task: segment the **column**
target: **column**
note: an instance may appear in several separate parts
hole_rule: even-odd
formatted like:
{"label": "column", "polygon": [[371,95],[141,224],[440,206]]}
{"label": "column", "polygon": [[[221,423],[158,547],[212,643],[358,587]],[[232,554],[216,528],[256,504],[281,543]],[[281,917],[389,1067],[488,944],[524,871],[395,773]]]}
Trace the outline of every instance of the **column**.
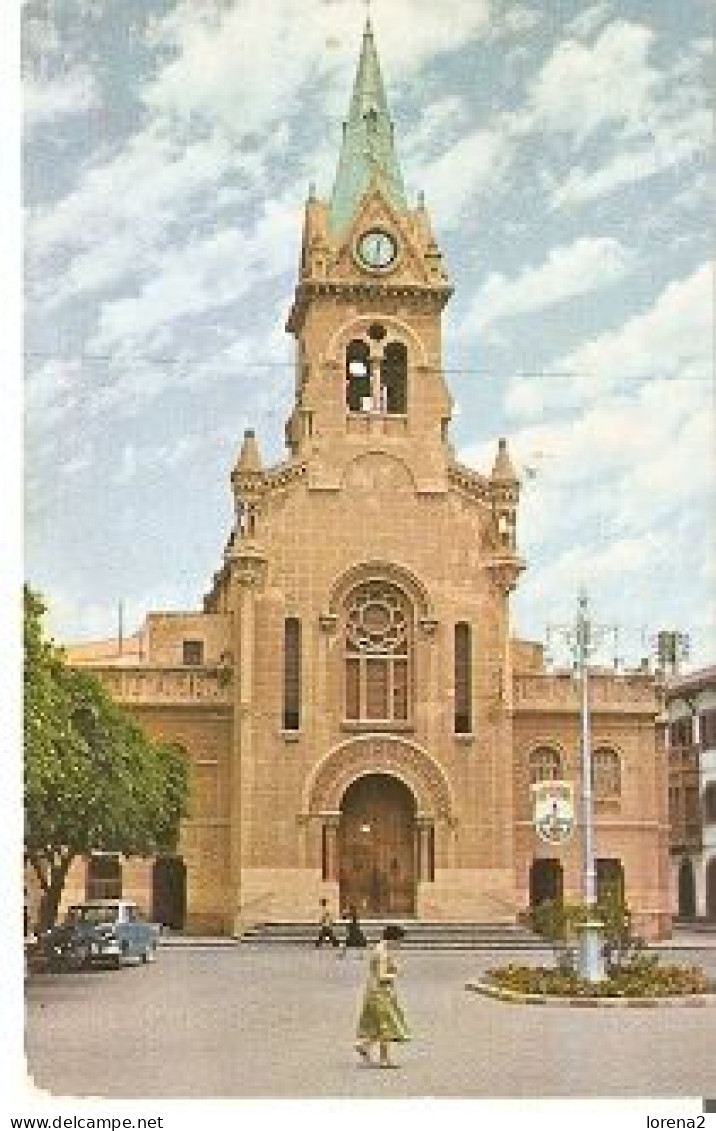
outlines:
{"label": "column", "polygon": [[428,882],[430,878],[430,839],[433,826],[433,821],[430,816],[419,814],[416,819],[418,851],[417,856],[417,867],[418,873],[417,878],[419,882]]}
{"label": "column", "polygon": [[233,752],[231,782],[230,829],[231,851],[230,865],[231,887],[231,910],[234,934],[240,933],[243,925],[241,870],[249,852],[252,830],[251,815],[253,772],[253,704],[255,673],[255,611],[256,595],[265,577],[266,560],[257,549],[239,551],[230,557],[234,590],[235,642],[234,719]]}
{"label": "column", "polygon": [[[325,873],[323,877],[326,882],[338,882],[338,830],[341,816],[340,812],[322,812],[321,816],[322,824],[322,851],[325,851]],[[324,862],[322,859],[322,873]]]}

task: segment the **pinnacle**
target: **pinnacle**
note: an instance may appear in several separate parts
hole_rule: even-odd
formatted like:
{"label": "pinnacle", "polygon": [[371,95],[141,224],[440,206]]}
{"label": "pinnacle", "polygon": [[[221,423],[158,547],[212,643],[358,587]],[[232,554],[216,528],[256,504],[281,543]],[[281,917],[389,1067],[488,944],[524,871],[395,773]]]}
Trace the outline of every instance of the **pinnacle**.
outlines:
{"label": "pinnacle", "polygon": [[261,459],[257,441],[253,429],[245,429],[243,441],[237,464],[237,470],[242,473],[255,473],[261,471]]}
{"label": "pinnacle", "polygon": [[498,450],[491,474],[492,481],[518,483],[518,478],[508,452],[507,440],[501,437],[498,442]]}

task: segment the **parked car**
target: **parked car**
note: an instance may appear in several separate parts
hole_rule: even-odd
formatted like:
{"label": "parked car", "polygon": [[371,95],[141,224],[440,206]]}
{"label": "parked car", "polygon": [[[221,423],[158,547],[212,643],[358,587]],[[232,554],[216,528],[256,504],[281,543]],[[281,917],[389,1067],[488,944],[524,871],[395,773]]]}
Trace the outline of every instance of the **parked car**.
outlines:
{"label": "parked car", "polygon": [[155,959],[161,927],[146,920],[135,903],[125,900],[97,900],[72,905],[68,910],[65,920],[46,932],[43,939],[43,949],[51,966],[79,967],[107,961],[118,968],[125,959],[137,958],[146,963]]}

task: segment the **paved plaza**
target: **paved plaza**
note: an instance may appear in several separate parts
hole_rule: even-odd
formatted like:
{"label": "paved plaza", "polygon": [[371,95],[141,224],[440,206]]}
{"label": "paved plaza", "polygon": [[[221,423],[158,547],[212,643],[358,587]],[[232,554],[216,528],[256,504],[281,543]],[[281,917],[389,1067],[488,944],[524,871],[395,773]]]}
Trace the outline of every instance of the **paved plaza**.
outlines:
{"label": "paved plaza", "polygon": [[[716,1006],[591,1010],[503,1004],[466,991],[464,986],[497,960],[488,953],[404,952],[399,990],[416,1039],[400,1050],[401,1071],[384,1072],[358,1064],[353,1048],[354,1023],[364,975],[364,957],[311,948],[178,946],[162,948],[157,964],[146,967],[31,976],[27,989],[27,1045],[29,1064],[36,1085],[56,1095],[120,1097],[377,1097],[716,1096]],[[682,950],[661,960],[698,961],[716,976],[716,949],[695,953]]]}

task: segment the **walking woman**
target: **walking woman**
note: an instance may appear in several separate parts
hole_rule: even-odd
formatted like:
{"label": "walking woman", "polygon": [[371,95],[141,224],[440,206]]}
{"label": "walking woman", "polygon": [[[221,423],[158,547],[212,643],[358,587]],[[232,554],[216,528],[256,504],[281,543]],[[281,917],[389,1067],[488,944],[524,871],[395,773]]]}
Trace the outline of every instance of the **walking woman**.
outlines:
{"label": "walking woman", "polygon": [[383,931],[382,939],[376,945],[370,957],[369,971],[358,1024],[356,1050],[364,1061],[369,1062],[372,1045],[377,1044],[379,1052],[378,1067],[383,1068],[399,1068],[389,1055],[389,1045],[410,1040],[409,1030],[395,991],[395,979],[397,972],[395,951],[404,934],[403,928],[398,925],[387,925]]}

